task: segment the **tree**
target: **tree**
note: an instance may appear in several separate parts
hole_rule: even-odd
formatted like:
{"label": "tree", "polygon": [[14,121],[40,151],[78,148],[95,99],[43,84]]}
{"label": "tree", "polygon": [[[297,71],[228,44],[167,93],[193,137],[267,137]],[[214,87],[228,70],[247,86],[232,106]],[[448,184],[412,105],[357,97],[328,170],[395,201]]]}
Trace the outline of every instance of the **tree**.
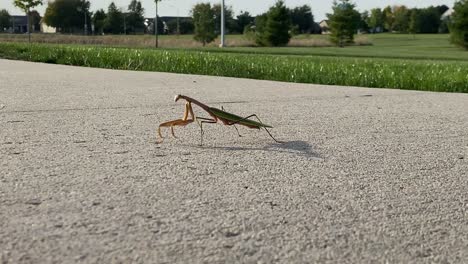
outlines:
{"label": "tree", "polygon": [[384,16],[382,10],[379,8],[374,8],[376,9],[371,9],[371,13],[370,15],[368,24],[370,28],[373,33],[378,33],[383,31],[384,27]]}
{"label": "tree", "polygon": [[34,10],[30,11],[30,21],[29,21],[31,25],[31,32],[40,31],[40,23],[42,18],[37,10]]}
{"label": "tree", "polygon": [[358,28],[360,20],[360,16],[359,12],[355,8],[355,4],[348,0],[341,0],[338,2],[334,1],[332,9],[333,9],[333,14],[327,14],[329,21],[329,25],[331,33],[330,38],[332,43],[336,44],[338,46],[343,47],[347,44],[351,44],[354,43],[354,35]]}
{"label": "tree", "polygon": [[384,28],[389,32],[393,32],[394,16],[392,8],[393,7],[388,6],[383,10],[383,12]]}
{"label": "tree", "polygon": [[255,20],[255,18],[251,16],[249,12],[244,11],[240,11],[242,12],[236,17],[237,26],[237,30],[236,31],[242,34],[247,26],[252,26]]}
{"label": "tree", "polygon": [[438,33],[441,23],[442,22],[440,18],[438,9],[432,6],[427,8],[421,9],[414,9],[411,11],[410,18],[409,32],[413,34],[420,33],[431,34]]}
{"label": "tree", "polygon": [[420,32],[422,21],[421,11],[419,9],[415,8],[411,10],[409,28],[409,33],[413,34],[414,35],[420,33]]}
{"label": "tree", "polygon": [[454,9],[454,13],[452,16],[450,25],[451,37],[451,41],[455,44],[468,50],[468,0],[458,0],[455,4]]}
{"label": "tree", "polygon": [[14,5],[19,8],[23,10],[26,14],[28,18],[28,34],[29,42],[31,42],[31,30],[30,13],[31,9],[39,5],[43,5],[43,1],[41,0],[14,0]]}
{"label": "tree", "polygon": [[193,19],[194,23],[195,31],[194,39],[200,42],[205,46],[208,43],[210,43],[216,39],[217,35],[215,32],[215,15],[210,3],[199,3],[194,6],[192,10]]}
{"label": "tree", "polygon": [[102,35],[104,32],[104,28],[107,16],[104,10],[102,9],[98,9],[94,14],[92,18],[92,21],[95,27],[95,31]]}
{"label": "tree", "polygon": [[167,19],[165,22],[168,35],[169,34],[193,34],[193,28],[194,30],[193,22],[191,18],[181,17],[176,17],[178,18],[173,18]]}
{"label": "tree", "polygon": [[422,9],[421,11],[422,21],[421,29],[421,33],[427,33],[431,34],[438,33],[438,30],[440,26],[441,20],[441,15],[439,15],[439,11],[436,7],[430,6],[430,7]]}
{"label": "tree", "polygon": [[369,13],[370,12],[366,11],[360,14],[360,21],[358,29],[362,31],[363,32],[368,32],[370,31],[369,22]]}
{"label": "tree", "polygon": [[114,2],[111,2],[111,3],[108,8],[107,16],[105,21],[104,30],[107,33],[115,34],[119,34],[123,32],[123,28],[124,20],[123,14],[116,6]]}
{"label": "tree", "polygon": [[290,9],[290,14],[292,25],[297,27],[298,31],[303,34],[306,33],[310,33],[314,31],[314,18],[313,16],[311,7],[308,5],[305,5],[297,7]]}
{"label": "tree", "polygon": [[144,10],[140,1],[138,0],[132,0],[128,7],[128,13],[126,16],[127,31],[132,33],[143,32],[145,27],[144,22],[145,21],[144,14]]}
{"label": "tree", "polygon": [[401,33],[405,33],[409,32],[409,26],[410,22],[411,12],[406,6],[402,5],[403,6],[397,6],[395,7],[393,12],[394,16],[394,20],[393,29],[394,30]]}
{"label": "tree", "polygon": [[290,29],[291,31],[291,19],[289,15],[289,12],[285,5],[283,0],[278,0],[275,5],[271,7],[267,13],[263,16],[260,16],[259,22],[256,29],[257,33],[256,35],[257,39],[256,40],[257,44],[264,46],[284,46],[288,44],[291,38]]}
{"label": "tree", "polygon": [[262,13],[264,14],[258,15],[255,19],[255,25],[254,29],[250,28],[248,28],[244,30],[244,34],[249,35],[247,36],[253,35],[254,37],[254,41],[260,46],[268,46],[268,43],[264,42],[265,41],[262,37],[262,33],[265,31],[266,25],[268,18],[267,13]]}
{"label": "tree", "polygon": [[11,17],[9,13],[6,9],[2,9],[1,11],[0,9],[0,32],[4,31],[11,27]]}
{"label": "tree", "polygon": [[[54,27],[60,32],[67,32],[72,33],[76,31],[82,32],[82,28],[83,28],[85,24],[85,20],[90,21],[90,14],[89,10],[90,6],[90,2],[86,0],[56,0],[49,3],[44,16],[44,20],[47,25]],[[86,23],[89,31],[91,23]]]}

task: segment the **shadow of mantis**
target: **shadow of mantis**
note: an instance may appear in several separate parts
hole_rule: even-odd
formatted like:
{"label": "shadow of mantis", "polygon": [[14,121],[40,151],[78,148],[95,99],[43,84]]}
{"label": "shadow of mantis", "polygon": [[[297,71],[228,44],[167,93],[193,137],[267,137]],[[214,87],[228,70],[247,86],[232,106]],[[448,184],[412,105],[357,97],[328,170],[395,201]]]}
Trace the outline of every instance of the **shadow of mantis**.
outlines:
{"label": "shadow of mantis", "polygon": [[277,144],[271,143],[264,147],[217,147],[199,146],[202,148],[216,149],[230,151],[261,151],[274,152],[286,154],[294,154],[299,156],[311,158],[322,159],[322,157],[317,152],[313,150],[312,146],[308,143],[304,141],[291,141],[287,142],[283,142],[282,144]]}

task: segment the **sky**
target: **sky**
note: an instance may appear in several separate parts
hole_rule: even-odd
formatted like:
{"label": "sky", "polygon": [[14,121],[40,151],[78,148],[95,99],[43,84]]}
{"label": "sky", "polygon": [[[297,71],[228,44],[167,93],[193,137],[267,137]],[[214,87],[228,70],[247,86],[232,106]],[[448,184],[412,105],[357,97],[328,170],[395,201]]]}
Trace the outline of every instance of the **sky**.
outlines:
{"label": "sky", "polygon": [[[378,7],[384,7],[390,5],[405,5],[409,7],[426,7],[432,5],[446,5],[450,7],[454,6],[455,0],[354,0],[358,10],[363,11]],[[159,4],[159,16],[188,16],[193,5],[200,2],[205,2],[218,3],[222,0],[162,0]],[[264,12],[277,1],[275,0],[225,0],[226,5],[232,6],[236,15],[241,11],[247,11],[252,14],[256,15]],[[333,0],[284,0],[287,6],[292,7],[306,4],[311,5],[316,22],[326,18],[326,13],[330,13]],[[13,0],[0,0],[0,9],[7,9],[13,15],[20,15],[22,11],[12,5]],[[154,0],[141,0],[145,9],[145,16],[150,17],[154,17],[155,13],[155,9]],[[112,0],[90,0],[92,11],[102,8],[106,10]],[[126,8],[131,0],[114,0],[117,6]],[[41,15],[45,12],[46,4],[41,7],[37,8]],[[48,0],[43,0],[47,4]]]}

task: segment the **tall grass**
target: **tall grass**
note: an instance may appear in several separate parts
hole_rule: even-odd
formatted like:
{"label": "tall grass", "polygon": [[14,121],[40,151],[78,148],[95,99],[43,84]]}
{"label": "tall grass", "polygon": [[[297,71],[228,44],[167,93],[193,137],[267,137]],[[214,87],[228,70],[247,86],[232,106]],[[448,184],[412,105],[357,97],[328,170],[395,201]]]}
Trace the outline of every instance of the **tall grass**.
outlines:
{"label": "tall grass", "polygon": [[56,45],[5,43],[0,43],[0,57],[13,59],[81,66],[115,69],[152,71],[209,75],[308,83],[402,89],[448,92],[461,92],[468,93],[468,62],[446,61],[442,62],[418,60],[319,57],[279,56],[256,54],[213,53],[200,51],[132,49]]}
{"label": "tall grass", "polygon": [[[155,37],[151,35],[110,35],[98,36],[100,35],[89,36],[58,34],[33,34],[32,39],[33,43],[65,44],[100,45],[109,46],[130,47],[134,48],[155,47]],[[163,48],[201,48],[202,44],[194,40],[193,35],[163,35],[159,37],[159,46]],[[292,38],[288,46],[293,47],[329,47],[334,45],[329,40],[328,36],[322,35],[300,35]],[[256,46],[255,41],[243,35],[228,35],[226,39],[226,45],[230,47],[251,47]],[[28,35],[16,34],[0,34],[0,42],[28,42]],[[360,35],[356,39],[356,45],[372,45],[366,36]],[[218,39],[208,45],[208,47],[217,47],[221,40]]]}

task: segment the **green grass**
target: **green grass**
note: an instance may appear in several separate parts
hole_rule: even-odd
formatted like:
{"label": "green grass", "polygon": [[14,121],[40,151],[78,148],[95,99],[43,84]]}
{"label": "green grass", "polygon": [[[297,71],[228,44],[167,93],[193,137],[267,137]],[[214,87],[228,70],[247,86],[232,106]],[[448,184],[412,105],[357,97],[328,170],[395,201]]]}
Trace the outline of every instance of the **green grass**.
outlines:
{"label": "green grass", "polygon": [[160,50],[116,48],[36,44],[0,43],[0,57],[12,59],[80,66],[127,70],[138,70],[222,76],[293,82],[386,88],[392,88],[448,92],[468,92],[468,62],[454,61],[413,60],[370,58],[364,58],[313,56],[274,56],[266,54],[251,54],[211,52],[192,50]]}
{"label": "green grass", "polygon": [[[449,43],[449,34],[420,34],[416,35],[402,34],[389,34],[356,35],[357,43],[373,45],[359,45],[343,48],[332,47],[329,41],[329,35],[299,35],[294,37],[288,47],[274,48],[253,47],[254,43],[241,35],[228,35],[226,39],[230,47],[223,49],[217,48],[219,40],[212,43],[207,47],[201,47],[201,44],[194,41],[192,35],[182,35],[178,36],[170,35],[160,36],[160,46],[167,49],[192,49],[203,51],[230,53],[261,54],[312,56],[352,57],[373,58],[381,58],[429,60],[447,60],[468,61],[468,52]],[[38,43],[104,46],[109,47],[154,48],[154,36],[148,35],[125,35],[88,36],[53,34],[33,34],[32,38],[33,42]],[[27,35],[13,34],[0,34],[0,42],[27,42]]]}
{"label": "green grass", "polygon": [[[310,56],[356,57],[369,58],[418,59],[431,60],[449,60],[468,61],[468,52],[451,44],[449,40],[449,35],[445,34],[418,35],[398,34],[377,34],[373,35],[365,35],[373,45],[367,46],[353,46],[344,48],[334,47],[284,47],[280,48],[238,47],[227,48],[221,52],[263,54],[291,55]],[[329,37],[325,35],[312,35],[310,36],[305,35],[297,37],[299,39],[304,38],[325,39]],[[217,52],[221,50],[213,48],[209,48],[210,51]]]}

